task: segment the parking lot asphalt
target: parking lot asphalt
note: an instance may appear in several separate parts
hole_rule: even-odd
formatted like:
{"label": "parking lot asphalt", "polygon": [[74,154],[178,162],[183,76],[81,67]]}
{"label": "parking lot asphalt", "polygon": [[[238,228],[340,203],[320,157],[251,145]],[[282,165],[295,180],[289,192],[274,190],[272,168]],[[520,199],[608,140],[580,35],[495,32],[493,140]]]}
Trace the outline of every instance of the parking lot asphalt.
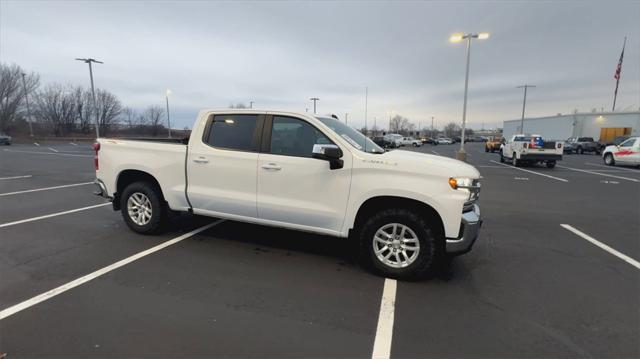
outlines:
{"label": "parking lot asphalt", "polygon": [[[186,215],[174,217],[167,232],[157,236],[140,236],[128,230],[118,213],[92,194],[93,163],[89,144],[42,144],[0,147],[0,312],[28,302],[28,306],[0,320],[0,352],[11,358],[49,357],[70,358],[99,357],[372,357],[385,279],[371,275],[358,265],[352,244],[342,239],[226,221],[124,265],[118,262],[217,220]],[[564,357],[636,358],[640,356],[640,269],[632,264],[640,260],[640,169],[604,166],[598,155],[567,155],[554,170],[535,166],[517,168],[499,163],[499,155],[484,152],[481,143],[468,143],[468,162],[476,166],[483,176],[480,206],[485,221],[476,247],[425,281],[396,283],[391,358]],[[117,263],[116,268],[33,303],[30,299]],[[460,145],[426,146],[408,150],[453,157]],[[567,225],[606,247],[599,246],[561,225]],[[629,256],[627,262],[613,253]]]}

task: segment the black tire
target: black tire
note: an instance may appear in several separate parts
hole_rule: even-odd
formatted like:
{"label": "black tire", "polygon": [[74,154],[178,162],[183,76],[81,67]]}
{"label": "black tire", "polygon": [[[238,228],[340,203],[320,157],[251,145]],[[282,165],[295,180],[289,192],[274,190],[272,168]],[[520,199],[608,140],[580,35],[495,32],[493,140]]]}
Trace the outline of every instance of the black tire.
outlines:
{"label": "black tire", "polygon": [[556,166],[556,162],[554,161],[548,161],[550,162],[546,162],[546,167],[549,168],[554,168]]}
{"label": "black tire", "polygon": [[[437,265],[439,259],[444,257],[444,239],[440,237],[428,220],[419,214],[407,209],[392,208],[379,211],[366,220],[356,233],[359,241],[361,254],[365,265],[376,274],[381,276],[403,280],[413,280],[422,278],[431,273]],[[379,229],[391,223],[398,223],[408,227],[416,234],[420,249],[414,261],[404,268],[396,268],[383,263],[377,256],[374,250],[374,236]]]}
{"label": "black tire", "polygon": [[[142,234],[151,234],[158,233],[166,222],[168,212],[166,203],[159,188],[154,184],[147,182],[134,182],[125,187],[120,197],[121,201],[121,213],[126,224],[134,232]],[[149,200],[151,207],[151,218],[143,225],[135,223],[129,213],[128,202],[131,196],[138,193],[144,195]]]}
{"label": "black tire", "polygon": [[583,154],[584,151],[583,151],[582,147],[578,147],[576,151],[577,154]]}
{"label": "black tire", "polygon": [[414,146],[412,147],[418,147],[418,144],[416,143],[411,144]]}
{"label": "black tire", "polygon": [[487,147],[485,147],[485,152],[489,153],[487,152],[489,152],[489,148]]}
{"label": "black tire", "polygon": [[512,165],[515,167],[519,167],[520,165],[520,161],[518,161],[516,153],[514,152],[512,156]]}
{"label": "black tire", "polygon": [[505,162],[505,159],[502,150],[500,153],[500,162],[503,163]]}
{"label": "black tire", "polygon": [[606,153],[603,159],[605,165],[611,166],[615,165],[615,160],[612,154],[610,153]]}

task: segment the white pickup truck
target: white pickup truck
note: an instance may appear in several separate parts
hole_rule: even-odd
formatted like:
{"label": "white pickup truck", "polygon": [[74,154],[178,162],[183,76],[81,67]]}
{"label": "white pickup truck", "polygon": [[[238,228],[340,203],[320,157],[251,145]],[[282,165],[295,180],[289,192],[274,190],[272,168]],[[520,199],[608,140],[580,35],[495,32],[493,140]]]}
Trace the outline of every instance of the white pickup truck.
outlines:
{"label": "white pickup truck", "polygon": [[557,161],[562,160],[563,150],[563,142],[544,141],[540,135],[528,135],[518,134],[512,136],[510,140],[503,144],[500,149],[500,162],[510,161],[516,167],[526,163],[544,163],[549,168],[554,168]]}
{"label": "white pickup truck", "polygon": [[454,159],[408,151],[385,151],[359,132],[333,118],[286,112],[269,112],[253,110],[200,111],[188,140],[133,140],[101,138],[94,144],[97,194],[112,201],[114,210],[121,210],[124,220],[133,231],[144,234],[156,232],[166,220],[169,211],[188,212],[200,215],[325,234],[359,241],[363,258],[376,273],[400,279],[421,276],[441,260],[469,251],[477,237],[482,223],[478,203],[480,174],[474,167]]}

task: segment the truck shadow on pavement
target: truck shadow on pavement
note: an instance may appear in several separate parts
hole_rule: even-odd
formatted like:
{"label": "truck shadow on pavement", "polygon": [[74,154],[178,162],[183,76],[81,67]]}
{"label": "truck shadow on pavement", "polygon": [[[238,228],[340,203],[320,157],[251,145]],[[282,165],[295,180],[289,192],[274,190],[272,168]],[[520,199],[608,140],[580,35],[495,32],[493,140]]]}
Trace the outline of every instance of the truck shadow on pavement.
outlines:
{"label": "truck shadow on pavement", "polygon": [[[341,271],[342,269],[369,274],[360,256],[358,243],[353,240],[279,228],[238,222],[228,220],[223,223],[198,235],[194,240],[203,241],[226,241],[244,245],[256,255],[264,255],[277,254],[279,264],[289,256],[292,260],[301,255],[308,255],[327,258],[336,266],[336,271]],[[447,281],[454,278],[457,272],[455,261],[439,264],[431,274],[419,280],[437,279]],[[196,216],[180,216],[179,221],[189,221],[189,217],[193,221],[202,222],[211,218]]]}

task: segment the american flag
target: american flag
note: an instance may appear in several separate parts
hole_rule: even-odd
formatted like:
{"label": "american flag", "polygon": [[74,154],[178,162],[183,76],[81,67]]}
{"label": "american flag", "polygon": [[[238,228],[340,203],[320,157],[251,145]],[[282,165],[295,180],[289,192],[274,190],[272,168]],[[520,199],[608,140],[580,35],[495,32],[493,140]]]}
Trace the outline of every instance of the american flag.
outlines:
{"label": "american flag", "polygon": [[618,64],[615,72],[614,77],[616,80],[616,85],[614,93],[614,97],[612,111],[615,111],[615,107],[617,95],[621,73],[623,60],[625,45],[626,47],[626,37],[625,37],[622,50]]}
{"label": "american flag", "polygon": [[623,48],[620,57],[619,62],[616,69],[614,76],[614,78],[618,81],[620,80],[622,65],[623,61],[624,51],[626,43],[626,36],[625,38],[625,44],[623,44]]}

